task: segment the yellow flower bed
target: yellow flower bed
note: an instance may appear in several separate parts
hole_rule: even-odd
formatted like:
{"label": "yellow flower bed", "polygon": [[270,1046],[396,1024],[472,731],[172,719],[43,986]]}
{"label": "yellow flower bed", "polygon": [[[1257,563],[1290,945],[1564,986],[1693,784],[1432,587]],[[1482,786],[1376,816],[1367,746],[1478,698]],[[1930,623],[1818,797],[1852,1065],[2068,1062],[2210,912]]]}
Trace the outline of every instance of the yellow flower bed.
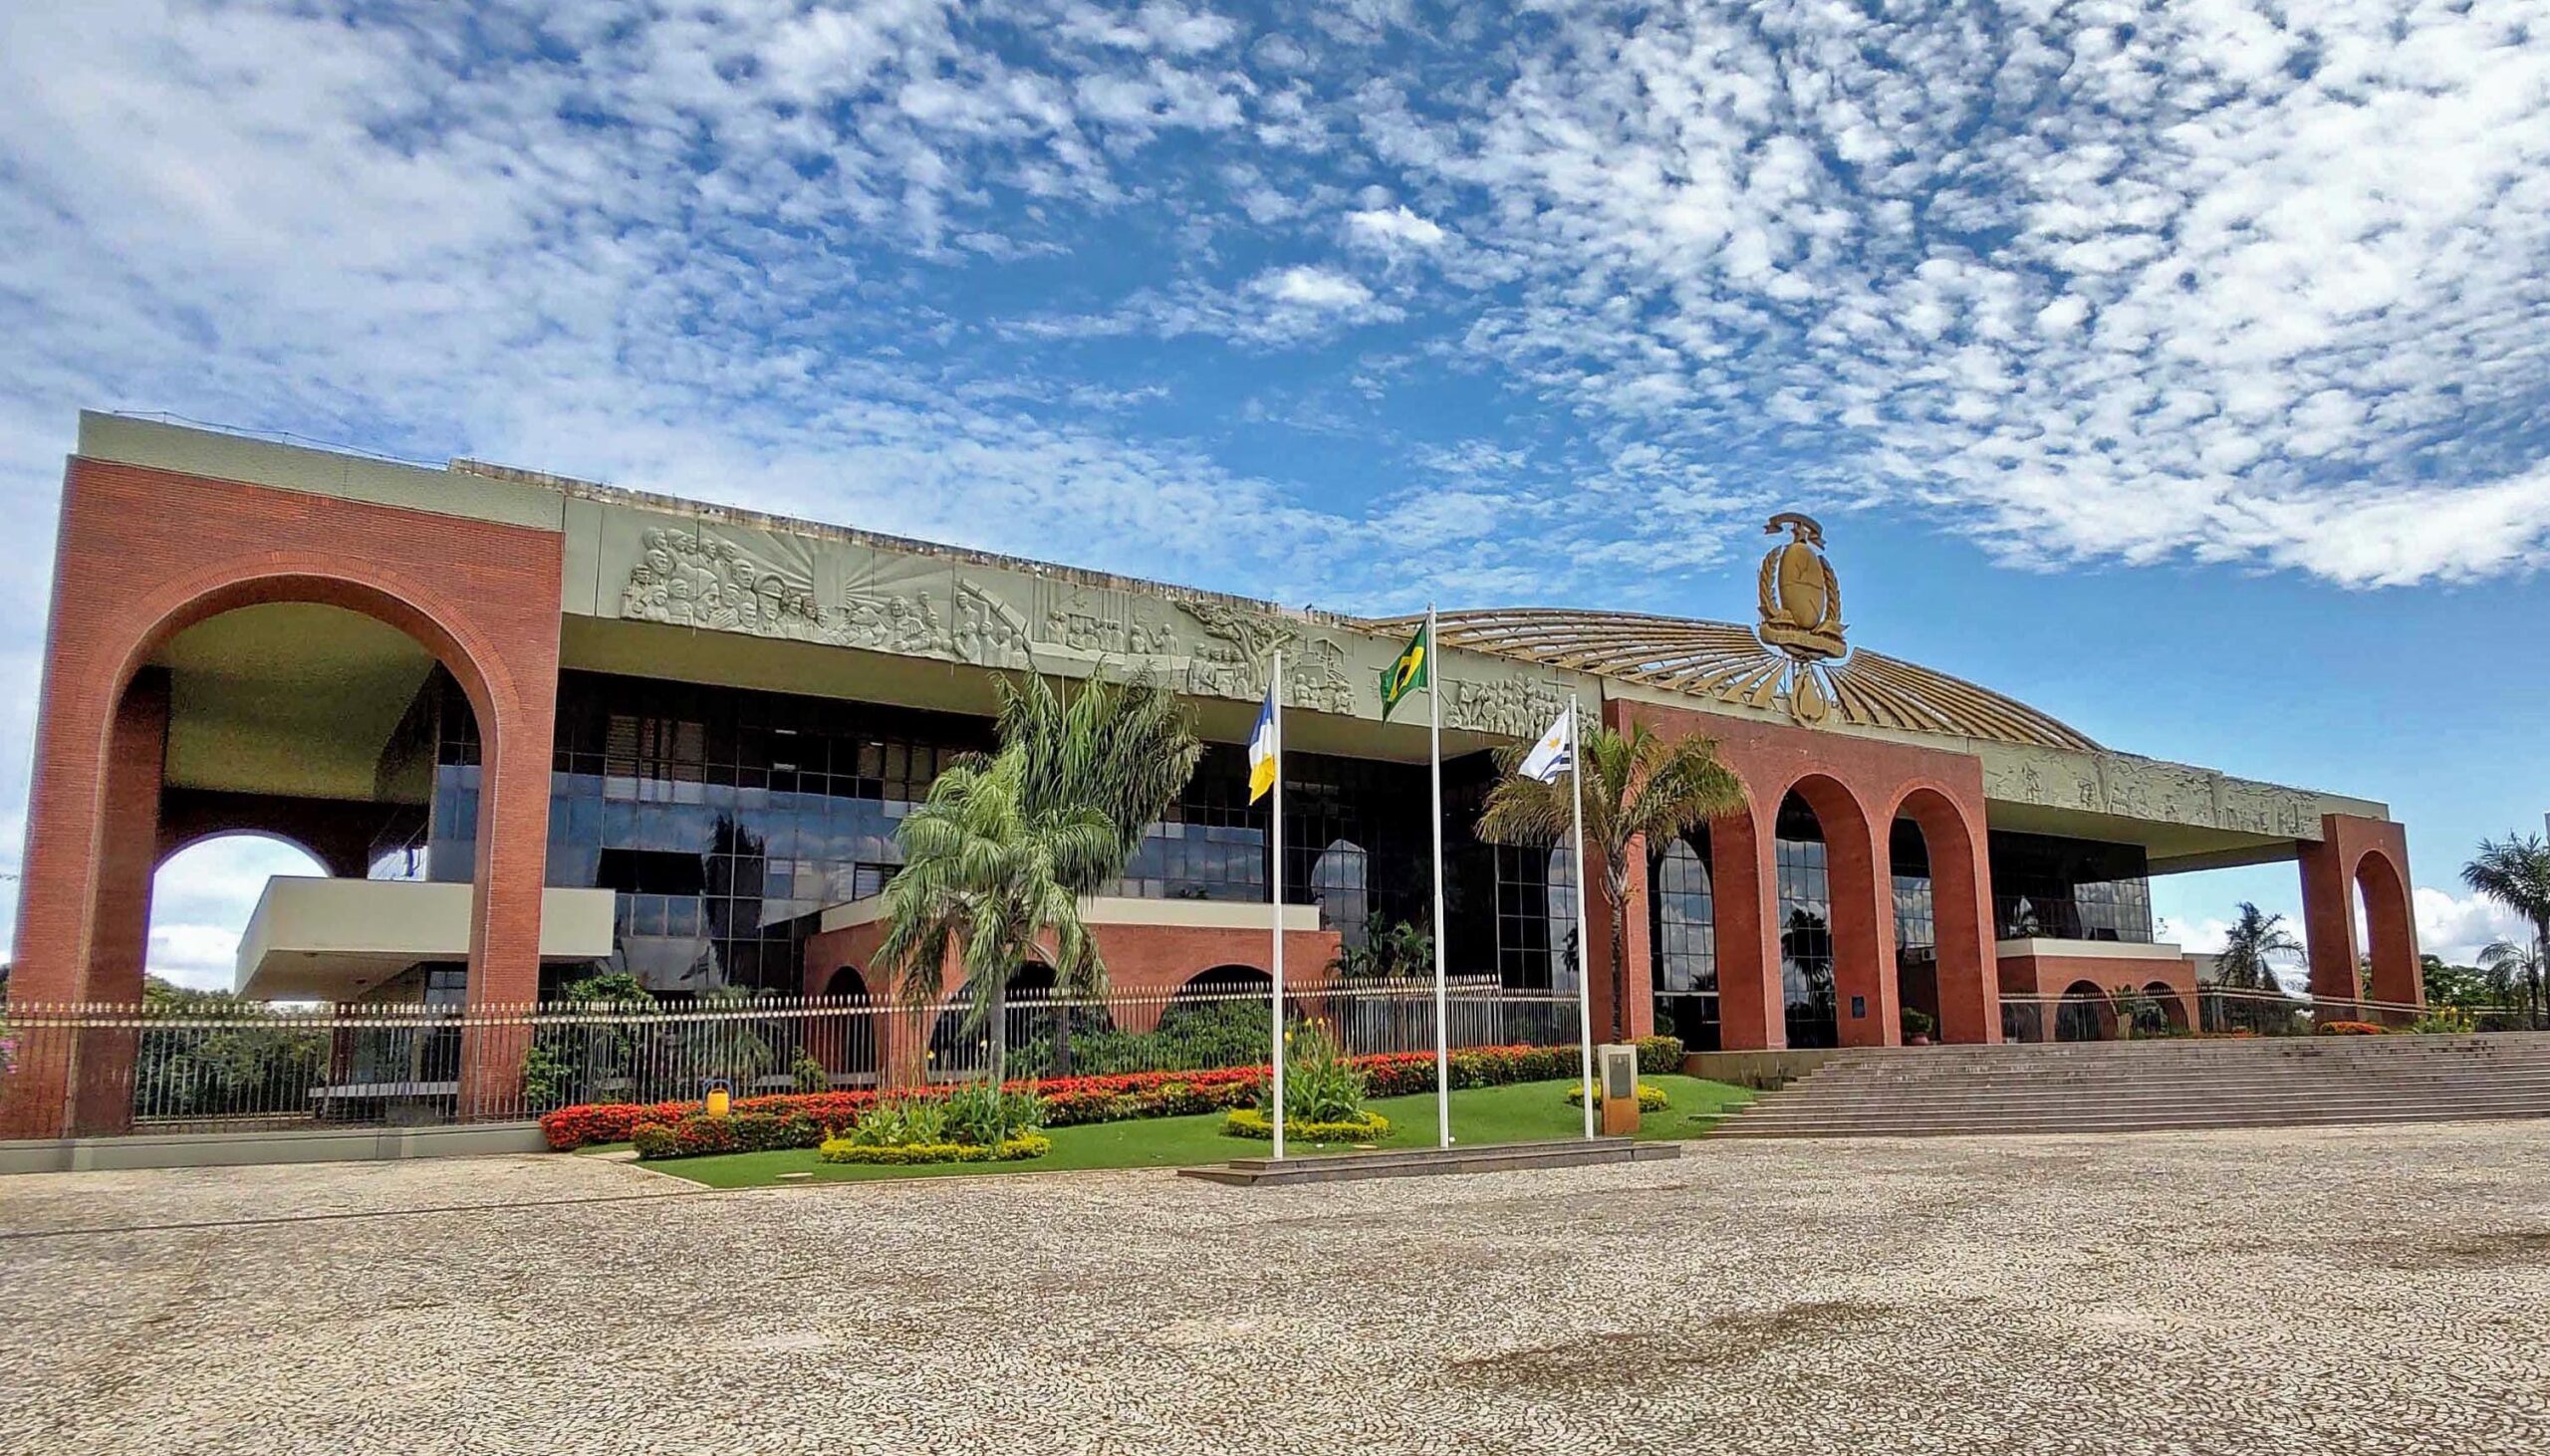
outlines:
{"label": "yellow flower bed", "polygon": [[[1653,1085],[1642,1083],[1637,1087],[1637,1099],[1642,1112],[1661,1111],[1669,1105],[1667,1095],[1663,1090]],[[1583,1102],[1583,1088],[1581,1084],[1570,1086],[1565,1098],[1571,1106],[1581,1106]],[[1601,1100],[1598,1096],[1597,1106],[1601,1106]]]}
{"label": "yellow flower bed", "polygon": [[1039,1133],[1028,1132],[994,1145],[945,1143],[858,1145],[843,1137],[823,1141],[818,1150],[821,1161],[842,1164],[911,1164],[1023,1160],[1041,1157],[1052,1150],[1051,1139]]}
{"label": "yellow flower bed", "polygon": [[[1374,1141],[1389,1134],[1391,1123],[1379,1112],[1364,1111],[1353,1120],[1322,1122],[1288,1119],[1285,1128],[1288,1138],[1316,1142],[1357,1142]],[[1240,1108],[1226,1113],[1224,1134],[1272,1141],[1273,1121],[1265,1112],[1251,1108]]]}

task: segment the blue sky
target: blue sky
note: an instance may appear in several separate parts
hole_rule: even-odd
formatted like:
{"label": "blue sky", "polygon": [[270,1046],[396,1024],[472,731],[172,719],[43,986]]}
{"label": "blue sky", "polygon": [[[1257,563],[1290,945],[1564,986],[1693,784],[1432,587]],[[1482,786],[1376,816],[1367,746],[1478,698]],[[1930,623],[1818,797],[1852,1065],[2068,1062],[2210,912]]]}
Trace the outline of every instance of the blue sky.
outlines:
{"label": "blue sky", "polygon": [[[23,523],[0,640],[0,803],[22,805],[53,502],[78,406],[147,409],[429,459],[461,454],[1349,609],[1563,601],[1743,619],[1760,519],[1796,507],[1825,519],[1859,642],[1991,683],[2118,747],[2386,799],[2409,824],[2429,941],[2465,950],[2501,928],[2451,878],[2476,836],[2541,826],[2550,607],[2550,6],[2013,5],[1096,7],[1079,3],[282,6],[104,0],[0,11],[0,493]],[[219,964],[263,861],[232,854],[166,873],[156,963],[192,975]],[[2197,943],[2240,895],[2294,909],[2290,869],[2163,881],[2155,897]]]}

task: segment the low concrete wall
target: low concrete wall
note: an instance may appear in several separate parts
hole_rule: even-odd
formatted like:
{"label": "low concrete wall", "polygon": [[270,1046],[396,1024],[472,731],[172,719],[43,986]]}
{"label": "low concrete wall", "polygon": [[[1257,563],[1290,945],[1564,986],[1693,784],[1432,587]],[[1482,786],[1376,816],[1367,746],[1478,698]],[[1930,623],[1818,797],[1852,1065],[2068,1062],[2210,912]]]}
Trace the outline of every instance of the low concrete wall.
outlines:
{"label": "low concrete wall", "polygon": [[210,1133],[139,1133],[110,1137],[0,1141],[0,1173],[87,1171],[396,1159],[543,1151],[546,1146],[536,1121],[445,1127],[376,1128]]}
{"label": "low concrete wall", "polygon": [[1840,1048],[1686,1053],[1683,1064],[1683,1074],[1762,1091],[1775,1091],[1807,1075],[1840,1052]]}

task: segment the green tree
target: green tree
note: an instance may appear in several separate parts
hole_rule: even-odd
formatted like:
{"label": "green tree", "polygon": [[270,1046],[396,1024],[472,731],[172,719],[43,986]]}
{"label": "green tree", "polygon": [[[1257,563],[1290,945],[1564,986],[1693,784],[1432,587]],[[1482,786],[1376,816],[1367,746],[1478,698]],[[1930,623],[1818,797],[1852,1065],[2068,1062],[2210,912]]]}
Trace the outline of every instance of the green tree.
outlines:
{"label": "green tree", "polygon": [[2524,951],[2503,940],[2482,952],[2480,967],[2494,975],[2489,954],[2502,948],[2511,954],[2497,958],[2497,965],[2529,967],[2522,971],[2508,970],[2508,989],[2520,992],[2526,1015],[2537,1023],[2543,1011],[2542,965],[2550,956],[2550,848],[2539,836],[2516,836],[2510,832],[2502,842],[2484,839],[2461,872],[2465,885],[2516,912],[2533,930],[2531,947]]}
{"label": "green tree", "polygon": [[2216,983],[2225,988],[2284,994],[2282,986],[2273,975],[2270,962],[2276,956],[2300,956],[2305,949],[2301,941],[2285,928],[2282,914],[2263,912],[2255,903],[2239,901],[2237,917],[2226,934],[2224,948],[2215,958]]}
{"label": "green tree", "polygon": [[2479,955],[2479,968],[2498,1004],[2521,1009],[2529,1025],[2539,1025],[2545,1007],[2544,958],[2539,946],[2522,946],[2503,939],[2484,946]]}
{"label": "green tree", "polygon": [[[1642,724],[1625,733],[1594,725],[1582,731],[1583,823],[1587,859],[1600,866],[1610,912],[1611,1036],[1615,1043],[1627,1036],[1623,952],[1627,936],[1627,887],[1633,848],[1642,844],[1661,844],[1743,804],[1740,785],[1717,758],[1713,741],[1695,737],[1664,741]],[[1548,785],[1512,774],[1529,747],[1524,745],[1499,751],[1498,761],[1505,774],[1488,798],[1478,829],[1479,837],[1495,844],[1549,846],[1568,843],[1577,773]],[[1580,869],[1580,894],[1587,877]]]}
{"label": "green tree", "polygon": [[1433,962],[1432,937],[1406,921],[1391,921],[1379,914],[1369,918],[1361,944],[1342,947],[1329,969],[1342,980],[1431,977]]}
{"label": "green tree", "polygon": [[[1174,697],[1146,673],[1123,685],[1094,680],[1067,694],[1033,673],[1022,681],[1002,680],[998,751],[966,756],[950,766],[896,831],[905,863],[885,889],[888,931],[877,964],[900,999],[914,1008],[935,1004],[943,968],[952,955],[964,969],[969,996],[964,1035],[990,1030],[989,1078],[1005,1081],[1008,982],[1023,963],[1040,956],[1053,971],[1058,994],[1104,995],[1105,967],[1082,916],[1083,901],[1117,879],[1143,836],[1182,791],[1201,749]],[[1068,1047],[1057,1046],[1058,1070],[1068,1070]]]}

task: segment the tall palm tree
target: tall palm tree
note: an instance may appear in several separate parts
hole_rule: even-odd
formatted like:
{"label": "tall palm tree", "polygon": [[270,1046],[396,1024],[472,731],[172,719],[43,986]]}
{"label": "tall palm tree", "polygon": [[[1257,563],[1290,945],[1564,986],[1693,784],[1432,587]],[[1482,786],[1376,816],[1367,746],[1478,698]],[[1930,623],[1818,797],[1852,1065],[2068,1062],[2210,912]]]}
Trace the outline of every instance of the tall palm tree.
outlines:
{"label": "tall palm tree", "polygon": [[[1583,824],[1587,859],[1600,865],[1610,910],[1611,1036],[1617,1042],[1626,1036],[1624,949],[1628,931],[1626,897],[1631,854],[1636,844],[1660,845],[1744,804],[1739,784],[1716,757],[1714,742],[1697,737],[1662,740],[1641,723],[1625,734],[1601,725],[1582,730]],[[1529,745],[1500,750],[1497,760],[1506,773],[1488,797],[1478,829],[1479,837],[1497,845],[1551,846],[1567,842],[1578,773],[1548,784],[1512,775]],[[1580,870],[1578,892],[1583,893],[1587,876]]]}
{"label": "tall palm tree", "polygon": [[2271,972],[2270,957],[2304,954],[2304,944],[2285,927],[2282,914],[2263,912],[2254,902],[2240,901],[2236,919],[2227,932],[2223,950],[2215,957],[2216,984],[2227,988],[2282,993],[2282,987]]}
{"label": "tall palm tree", "polygon": [[2475,856],[2465,863],[2460,874],[2468,887],[2501,903],[2523,918],[2533,929],[2532,959],[2536,967],[2550,956],[2550,848],[2539,836],[2517,836],[2511,833],[2502,841],[2481,840]]}
{"label": "tall palm tree", "polygon": [[925,800],[896,829],[905,863],[886,888],[888,932],[876,960],[901,1001],[918,1009],[936,1003],[949,954],[959,957],[970,992],[964,1035],[991,1028],[988,1073],[994,1082],[1005,1080],[1007,984],[1022,964],[1041,956],[1053,972],[1058,995],[1104,995],[1105,967],[1082,915],[1083,901],[1119,877],[1143,835],[1184,788],[1201,749],[1173,695],[1146,675],[1124,685],[1095,681],[1063,693],[1038,674],[1022,682],[1003,681],[999,750],[960,758],[938,777]]}

